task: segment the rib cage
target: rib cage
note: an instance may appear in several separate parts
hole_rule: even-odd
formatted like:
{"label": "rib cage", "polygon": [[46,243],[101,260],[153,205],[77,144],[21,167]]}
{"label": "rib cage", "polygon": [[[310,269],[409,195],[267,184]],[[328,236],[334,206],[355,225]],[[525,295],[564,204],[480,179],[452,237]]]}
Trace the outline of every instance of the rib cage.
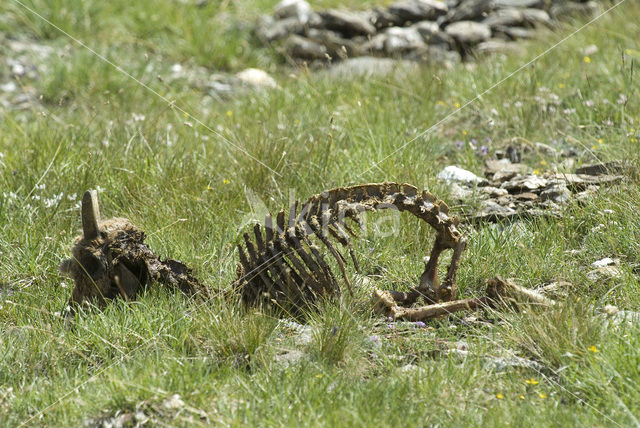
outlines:
{"label": "rib cage", "polygon": [[[325,247],[338,266],[342,277],[351,292],[351,287],[345,266],[347,258],[334,246],[334,241],[347,249],[355,269],[359,269],[350,238],[358,235],[345,220],[349,219],[362,228],[360,213],[368,211],[374,212],[381,209],[394,209],[408,212],[429,224],[436,230],[436,240],[418,286],[407,293],[393,292],[395,300],[409,305],[422,295],[428,301],[452,300],[456,298],[455,278],[460,258],[466,246],[466,241],[456,227],[459,219],[449,216],[448,206],[426,190],[421,192],[413,185],[394,183],[375,183],[335,188],[313,196],[303,204],[293,203],[288,212],[280,211],[275,218],[268,214],[263,225],[255,224],[252,235],[244,232],[244,245],[238,243],[239,261],[236,282],[240,290],[243,301],[250,304],[273,303],[290,310],[310,305],[320,296],[340,295],[341,290],[335,275],[320,248]],[[444,283],[440,284],[437,277],[437,265],[439,254],[445,249],[453,249],[454,253]]]}

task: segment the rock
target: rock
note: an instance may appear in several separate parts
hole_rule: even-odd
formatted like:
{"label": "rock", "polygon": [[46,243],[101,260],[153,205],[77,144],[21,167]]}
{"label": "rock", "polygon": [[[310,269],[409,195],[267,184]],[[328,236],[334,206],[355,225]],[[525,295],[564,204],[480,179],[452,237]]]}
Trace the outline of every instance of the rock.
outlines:
{"label": "rock", "polygon": [[255,87],[270,88],[276,88],[277,84],[273,78],[269,74],[262,70],[254,68],[248,68],[236,74],[235,77],[243,84]]}
{"label": "rock", "polygon": [[563,180],[572,192],[584,191],[590,186],[612,184],[618,183],[622,180],[622,176],[616,175],[606,175],[606,174],[595,176],[578,174],[558,173],[549,177],[558,180]]}
{"label": "rock", "polygon": [[595,268],[599,268],[612,265],[618,265],[619,263],[619,259],[613,259],[609,257],[604,258],[596,261],[591,264],[591,267]]}
{"label": "rock", "polygon": [[505,26],[496,26],[494,29],[496,36],[504,35],[508,40],[529,39],[533,38],[535,36],[535,32],[529,29],[523,27]]}
{"label": "rock", "polygon": [[607,322],[617,327],[620,326],[631,326],[640,324],[640,312],[631,311],[627,310],[618,310],[616,307],[616,311],[612,313],[606,311],[607,307],[605,307],[605,311],[608,316]]}
{"label": "rock", "polygon": [[491,36],[491,29],[486,25],[478,22],[468,21],[460,21],[449,25],[445,28],[445,32],[462,44],[466,44],[473,45],[488,40]]}
{"label": "rock", "polygon": [[546,26],[551,27],[553,23],[552,20],[547,11],[540,9],[523,9],[521,12],[523,17],[523,21],[531,26],[545,25]]}
{"label": "rock", "polygon": [[495,0],[495,8],[535,8],[540,9],[544,7],[544,0]]}
{"label": "rock", "polygon": [[529,191],[534,191],[539,190],[546,187],[548,181],[544,178],[532,174],[530,175],[518,175],[509,181],[502,183],[501,188],[507,189],[510,193],[514,192]]}
{"label": "rock", "polygon": [[448,13],[448,9],[447,4],[437,0],[404,0],[391,4],[388,9],[389,13],[400,18],[401,22],[416,22],[426,20],[433,20]]}
{"label": "rock", "polygon": [[585,165],[575,170],[576,174],[590,175],[595,176],[609,174],[620,174],[624,172],[624,166],[621,162],[613,161],[611,162]]}
{"label": "rock", "polygon": [[389,58],[378,58],[367,56],[361,56],[363,57],[351,58],[335,63],[327,72],[332,76],[342,78],[359,78],[363,76],[382,76],[390,74],[398,70],[412,70],[417,67],[414,63],[407,61],[400,61]]}
{"label": "rock", "polygon": [[418,49],[422,47],[426,46],[422,36],[415,27],[391,27],[385,31],[386,38],[384,42],[384,48],[385,52],[391,55],[395,55],[412,50]]}
{"label": "rock", "polygon": [[542,201],[551,201],[560,204],[564,204],[569,202],[572,196],[571,192],[565,184],[559,183],[547,187],[545,190],[541,192],[540,197]]}
{"label": "rock", "polygon": [[593,281],[606,280],[612,279],[620,277],[622,273],[619,267],[619,259],[614,259],[607,257],[596,261],[591,264],[591,267],[594,269],[587,273],[587,278]]}
{"label": "rock", "polygon": [[530,168],[527,165],[519,163],[513,163],[507,158],[497,160],[489,159],[485,160],[485,175],[490,176],[498,172],[503,172],[524,173],[528,172]]}
{"label": "rock", "polygon": [[17,86],[15,82],[11,81],[8,82],[1,85],[0,86],[0,91],[5,92],[14,92],[17,90]]}
{"label": "rock", "polygon": [[449,197],[454,200],[465,201],[471,199],[473,195],[473,190],[468,187],[463,187],[454,182],[450,184],[449,191]]}
{"label": "rock", "polygon": [[517,26],[521,25],[524,21],[524,16],[521,10],[513,8],[509,8],[507,9],[500,9],[488,15],[482,22],[483,24],[487,25],[493,29],[493,28],[501,26]]}
{"label": "rock", "polygon": [[422,21],[411,26],[415,28],[420,34],[425,42],[430,45],[439,46],[448,49],[452,48],[454,46],[454,42],[453,38],[440,29],[437,23],[430,21]]}
{"label": "rock", "polygon": [[307,60],[327,60],[327,49],[324,45],[317,43],[303,37],[292,35],[285,41],[285,50],[292,58]]}
{"label": "rock", "polygon": [[495,1],[491,0],[464,0],[454,9],[450,10],[448,14],[444,18],[443,22],[453,22],[460,21],[481,19],[487,16],[492,11],[495,9]]}
{"label": "rock", "polygon": [[330,56],[345,59],[352,56],[356,56],[358,53],[358,48],[356,43],[351,39],[347,39],[340,36],[340,34],[330,30],[318,29],[310,29],[307,33],[307,38],[325,46]]}
{"label": "rock", "polygon": [[359,35],[374,35],[377,31],[374,25],[364,15],[353,12],[341,11],[333,9],[330,9],[320,13],[320,15],[323,21],[325,28],[339,32],[348,37]]}
{"label": "rock", "polygon": [[379,7],[375,7],[372,11],[372,15],[370,19],[371,23],[378,29],[382,29],[395,26],[401,26],[404,22],[400,17],[391,13],[386,9]]}
{"label": "rock", "polygon": [[358,49],[359,55],[368,55],[385,54],[385,43],[388,35],[381,33],[383,34],[377,34],[368,40],[369,41],[361,45]]}
{"label": "rock", "polygon": [[594,17],[601,12],[601,7],[596,1],[576,2],[566,1],[568,2],[554,2],[555,4],[549,10],[550,15],[553,19],[560,20],[567,19],[573,17],[585,16],[586,17]]}
{"label": "rock", "polygon": [[470,185],[481,183],[485,181],[471,172],[467,170],[460,168],[456,166],[446,166],[436,177],[450,184],[453,183],[460,183]]}
{"label": "rock", "polygon": [[491,197],[500,197],[508,195],[508,191],[505,189],[495,187],[491,186],[486,186],[481,188],[481,193],[487,195]]}
{"label": "rock", "polygon": [[283,0],[275,6],[273,15],[276,19],[295,18],[304,23],[308,22],[310,18],[314,13],[309,3],[304,0]]}
{"label": "rock", "polygon": [[276,355],[275,360],[276,364],[278,364],[283,367],[288,367],[296,364],[305,358],[305,353],[299,350],[290,350],[282,354]]}
{"label": "rock", "polygon": [[307,27],[306,22],[303,22],[295,17],[286,18],[277,21],[270,17],[261,17],[257,25],[255,32],[258,38],[267,42],[283,39],[292,34],[302,34]]}

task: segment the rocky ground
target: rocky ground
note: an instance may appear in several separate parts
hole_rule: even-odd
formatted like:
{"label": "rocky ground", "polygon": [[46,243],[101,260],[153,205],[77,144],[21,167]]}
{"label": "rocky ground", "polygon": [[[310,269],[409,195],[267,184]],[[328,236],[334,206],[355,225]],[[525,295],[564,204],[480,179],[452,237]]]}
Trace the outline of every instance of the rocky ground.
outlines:
{"label": "rocky ground", "polygon": [[450,64],[473,58],[480,54],[522,49],[516,41],[535,37],[537,27],[555,27],[559,21],[577,15],[595,16],[602,8],[594,1],[498,0],[398,0],[386,8],[378,7],[362,11],[351,11],[332,9],[315,12],[306,0],[283,0],[275,7],[273,15],[261,17],[255,33],[265,44],[272,44],[293,63],[301,62],[332,63],[365,56],[399,58],[423,62]]}

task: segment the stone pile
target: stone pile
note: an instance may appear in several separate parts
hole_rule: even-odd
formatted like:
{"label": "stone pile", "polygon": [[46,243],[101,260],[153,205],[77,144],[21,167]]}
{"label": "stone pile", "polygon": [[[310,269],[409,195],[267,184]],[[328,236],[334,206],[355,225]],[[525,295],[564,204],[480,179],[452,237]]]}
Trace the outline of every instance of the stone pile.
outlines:
{"label": "stone pile", "polygon": [[581,201],[591,198],[600,187],[617,183],[623,179],[624,165],[618,162],[590,165],[577,168],[574,173],[546,172],[531,171],[527,165],[506,158],[486,160],[485,178],[479,177],[468,171],[452,166],[446,168],[437,176],[450,184],[453,199],[463,204],[464,219],[469,222],[482,221],[505,221],[542,216],[561,216],[562,207],[574,200]]}
{"label": "stone pile", "polygon": [[360,56],[390,57],[429,62],[456,62],[478,54],[517,49],[514,41],[533,37],[535,28],[541,26],[552,27],[558,20],[577,15],[595,15],[600,9],[600,5],[594,1],[506,0],[397,0],[386,8],[378,7],[363,11],[350,11],[331,9],[317,12],[304,0],[282,0],[275,8],[273,15],[261,17],[256,28],[256,35],[263,43],[274,44],[291,60],[299,62],[332,62]]}

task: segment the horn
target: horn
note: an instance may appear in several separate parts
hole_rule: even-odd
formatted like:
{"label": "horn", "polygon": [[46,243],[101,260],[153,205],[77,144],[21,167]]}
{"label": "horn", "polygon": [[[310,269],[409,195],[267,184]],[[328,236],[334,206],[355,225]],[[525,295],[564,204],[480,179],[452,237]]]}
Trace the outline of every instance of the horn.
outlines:
{"label": "horn", "polygon": [[97,194],[97,190],[87,190],[84,194],[82,200],[82,221],[84,238],[88,240],[92,240],[98,237],[99,233],[99,227],[100,215]]}

